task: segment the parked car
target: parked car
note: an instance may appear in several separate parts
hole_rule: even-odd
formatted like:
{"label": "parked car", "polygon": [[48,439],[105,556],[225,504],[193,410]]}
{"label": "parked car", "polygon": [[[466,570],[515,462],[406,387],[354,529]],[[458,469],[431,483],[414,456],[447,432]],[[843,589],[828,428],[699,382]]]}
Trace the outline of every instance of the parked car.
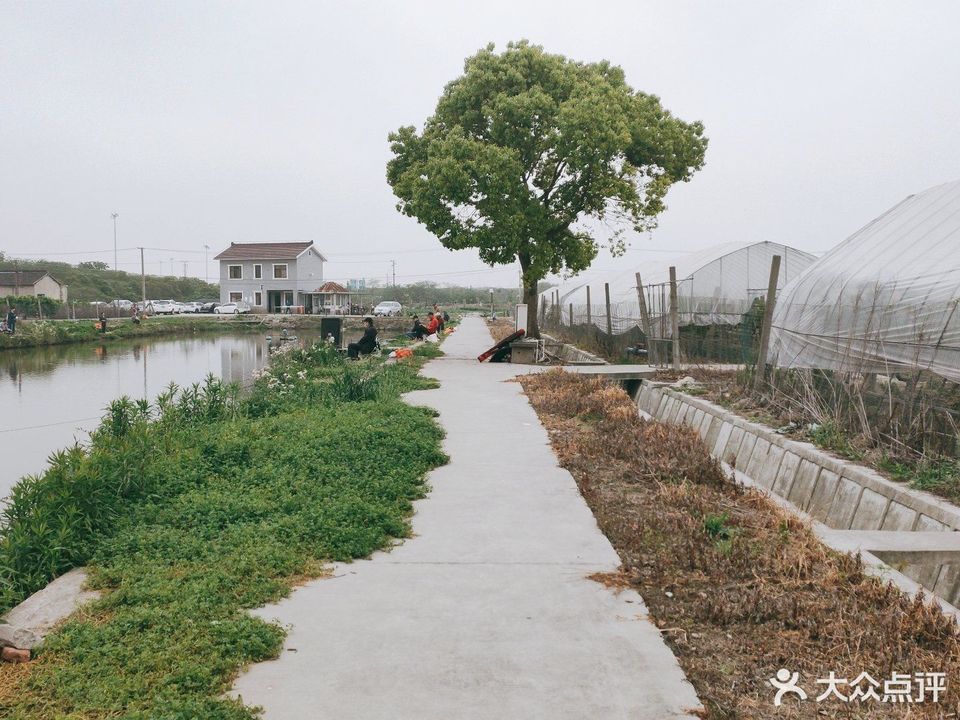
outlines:
{"label": "parked car", "polygon": [[374,309],[373,314],[376,316],[399,316],[402,312],[402,307],[400,303],[395,301],[385,301],[378,304]]}
{"label": "parked car", "polygon": [[200,304],[200,310],[197,312],[208,313],[215,313],[216,308],[220,306],[220,303],[215,301],[205,301]]}
{"label": "parked car", "polygon": [[134,304],[132,301],[123,299],[115,299],[112,303],[113,306],[121,310],[127,311],[131,310]]}
{"label": "parked car", "polygon": [[163,315],[161,314],[171,315],[176,312],[175,304],[169,300],[155,300],[151,302],[153,309],[153,313],[157,315]]}
{"label": "parked car", "polygon": [[214,310],[214,314],[233,314],[250,313],[251,308],[247,303],[241,302],[232,302],[217,306]]}

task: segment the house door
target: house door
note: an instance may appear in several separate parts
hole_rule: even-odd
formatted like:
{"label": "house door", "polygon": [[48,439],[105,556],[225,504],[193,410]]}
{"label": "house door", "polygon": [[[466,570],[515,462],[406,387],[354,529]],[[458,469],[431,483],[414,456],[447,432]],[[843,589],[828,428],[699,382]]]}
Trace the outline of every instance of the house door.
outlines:
{"label": "house door", "polygon": [[279,313],[284,312],[287,306],[292,306],[294,296],[293,291],[272,290],[267,292],[268,304],[268,312],[273,313]]}

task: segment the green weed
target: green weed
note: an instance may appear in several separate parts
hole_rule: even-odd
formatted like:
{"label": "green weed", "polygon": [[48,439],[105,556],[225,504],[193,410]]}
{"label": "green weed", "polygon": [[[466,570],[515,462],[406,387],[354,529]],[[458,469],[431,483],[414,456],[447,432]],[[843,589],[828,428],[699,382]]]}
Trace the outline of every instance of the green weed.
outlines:
{"label": "green weed", "polygon": [[112,403],[88,448],[75,447],[53,455],[48,471],[16,485],[0,525],[0,601],[6,609],[68,568],[88,564],[92,585],[106,591],[103,597],[48,638],[34,667],[0,710],[0,715],[18,718],[199,718],[225,720],[256,717],[254,711],[223,695],[242,666],[276,656],[282,643],[283,629],[247,615],[246,610],[287,595],[292,579],[316,575],[323,562],[363,557],[408,533],[412,501],[424,495],[426,472],[447,461],[440,449],[441,434],[430,411],[403,403],[400,393],[430,385],[416,375],[417,364],[347,363],[335,352],[319,347],[279,353],[245,398],[213,378],[185,389],[172,386],[149,405],[122,398]]}

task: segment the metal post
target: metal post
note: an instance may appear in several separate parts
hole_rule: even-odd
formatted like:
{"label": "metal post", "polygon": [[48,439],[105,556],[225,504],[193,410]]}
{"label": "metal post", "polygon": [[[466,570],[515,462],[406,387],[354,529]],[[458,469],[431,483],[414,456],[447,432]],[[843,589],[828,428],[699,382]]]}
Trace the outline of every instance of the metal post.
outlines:
{"label": "metal post", "polygon": [[145,274],[144,253],[144,248],[140,246],[141,262],[141,286],[143,306],[141,310],[145,312],[146,308]]}
{"label": "metal post", "polygon": [[673,352],[672,365],[674,370],[679,369],[680,363],[679,317],[676,272],[676,268],[672,265],[669,269],[670,295],[670,308],[672,339],[672,348]]}
{"label": "metal post", "polygon": [[588,284],[586,287],[586,294],[587,316],[587,324],[588,326],[592,325],[592,317],[591,298],[591,294],[590,287]]}
{"label": "metal post", "polygon": [[118,213],[112,213],[114,234],[114,270],[117,271],[118,269],[117,252],[117,223]]}
{"label": "metal post", "polygon": [[772,259],[767,293],[764,310],[755,382],[760,383],[765,376],[771,325],[776,296],[781,259],[781,255],[774,255]]}
{"label": "metal post", "polygon": [[612,337],[612,324],[611,309],[609,287],[609,283],[604,283],[606,313],[606,321],[607,335]]}
{"label": "metal post", "polygon": [[635,275],[640,313],[641,327],[646,339],[647,349],[647,359],[648,363],[655,363],[656,356],[656,352],[653,341],[651,324],[640,274],[638,271]]}

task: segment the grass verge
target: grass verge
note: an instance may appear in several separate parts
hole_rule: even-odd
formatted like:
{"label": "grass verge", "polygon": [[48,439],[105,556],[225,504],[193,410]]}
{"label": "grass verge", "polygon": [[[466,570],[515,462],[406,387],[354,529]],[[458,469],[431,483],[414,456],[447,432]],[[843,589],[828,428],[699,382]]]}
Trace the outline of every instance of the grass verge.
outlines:
{"label": "grass verge", "polygon": [[[619,553],[625,570],[619,579],[641,592],[653,618],[698,692],[710,719],[849,717],[955,717],[960,707],[960,692],[951,684],[960,677],[960,647],[954,622],[921,600],[911,600],[894,587],[866,575],[858,558],[828,551],[802,523],[781,511],[759,493],[734,484],[724,473],[692,430],[642,420],[626,393],[604,380],[551,371],[520,380],[549,433],[562,465],[572,473],[600,526]],[[832,672],[853,682],[863,671],[882,682],[894,673],[946,672],[948,689],[938,703],[903,705],[875,702],[813,701],[823,688],[814,682]],[[810,700],[773,707],[774,690],[768,682],[781,667],[798,672]]]}
{"label": "grass verge", "polygon": [[146,318],[139,326],[127,318],[119,319],[108,318],[106,333],[100,333],[93,320],[33,320],[25,322],[18,322],[16,334],[0,334],[0,350],[89,342],[106,342],[141,337],[149,337],[170,334],[182,335],[217,332],[235,332],[250,328],[262,331],[262,327],[246,322],[235,322],[217,317],[185,318]]}
{"label": "grass verge", "polygon": [[223,695],[243,665],[277,656],[284,630],[246,614],[246,610],[285,596],[296,582],[322,574],[323,562],[363,557],[408,533],[413,500],[423,496],[425,473],[446,461],[440,449],[441,433],[429,410],[406,405],[400,393],[433,386],[415,373],[425,357],[438,353],[436,348],[419,349],[410,364],[385,364],[372,357],[352,364],[326,345],[303,351],[289,344],[277,353],[246,397],[210,378],[204,386],[169,390],[152,405],[122,399],[114,402],[87,449],[74,448],[54,456],[48,472],[19,483],[4,514],[0,543],[0,603],[7,608],[70,567],[89,564],[93,586],[105,590],[104,597],[77,614],[46,640],[37,660],[27,668],[0,664],[0,716],[16,718],[199,718],[221,720],[256,717],[256,712]]}

